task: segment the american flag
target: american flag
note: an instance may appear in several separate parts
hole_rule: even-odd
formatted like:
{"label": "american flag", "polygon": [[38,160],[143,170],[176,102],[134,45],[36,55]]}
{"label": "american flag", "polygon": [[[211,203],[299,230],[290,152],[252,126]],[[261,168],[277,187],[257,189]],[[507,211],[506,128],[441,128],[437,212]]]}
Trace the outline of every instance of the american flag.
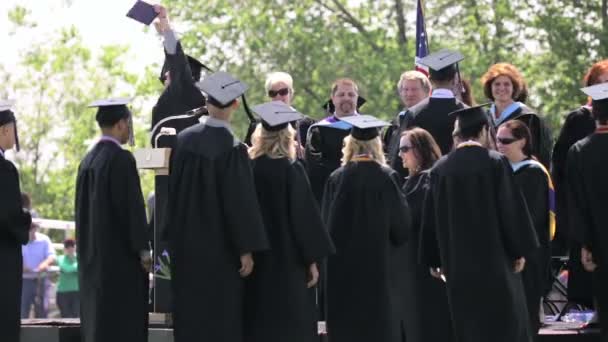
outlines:
{"label": "american flag", "polygon": [[424,74],[428,76],[428,67],[419,64],[419,60],[424,57],[428,55],[429,51],[428,46],[428,38],[426,32],[426,28],[424,18],[424,13],[423,9],[422,0],[417,0],[417,7],[416,30],[416,45],[415,66],[416,70],[423,72]]}

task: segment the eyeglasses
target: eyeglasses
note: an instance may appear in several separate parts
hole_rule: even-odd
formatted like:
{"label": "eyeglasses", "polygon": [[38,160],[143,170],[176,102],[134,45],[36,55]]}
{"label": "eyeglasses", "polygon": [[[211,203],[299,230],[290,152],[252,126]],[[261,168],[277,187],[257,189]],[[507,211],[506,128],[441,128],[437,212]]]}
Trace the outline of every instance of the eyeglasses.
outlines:
{"label": "eyeglasses", "polygon": [[504,138],[498,137],[496,138],[499,143],[503,145],[507,145],[511,144],[516,141],[521,139],[513,138]]}
{"label": "eyeglasses", "polygon": [[406,153],[413,148],[411,147],[413,146],[403,145],[399,147],[400,154],[401,153]]}
{"label": "eyeglasses", "polygon": [[268,95],[270,98],[274,98],[275,97],[278,95],[285,96],[289,94],[289,89],[287,88],[281,88],[281,89],[274,91],[276,90],[270,90],[268,91]]}

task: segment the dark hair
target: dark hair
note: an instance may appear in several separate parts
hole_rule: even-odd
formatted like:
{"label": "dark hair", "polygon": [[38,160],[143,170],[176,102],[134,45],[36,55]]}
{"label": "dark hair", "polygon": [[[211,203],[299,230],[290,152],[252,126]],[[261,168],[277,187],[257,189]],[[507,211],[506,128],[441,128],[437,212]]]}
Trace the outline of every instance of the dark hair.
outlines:
{"label": "dark hair", "polygon": [[473,98],[472,93],[472,89],[470,81],[465,79],[462,79],[460,83],[462,84],[463,90],[462,88],[460,93],[461,99],[461,101],[470,107],[475,106],[475,101]]}
{"label": "dark hair", "polygon": [[522,152],[528,157],[532,157],[532,140],[530,131],[528,127],[524,122],[517,120],[510,120],[500,125],[499,128],[503,127],[510,130],[512,136],[516,139],[525,139],[526,143],[522,149]]}
{"label": "dark hair", "polygon": [[456,67],[455,65],[451,65],[449,66],[437,71],[432,69],[429,70],[429,79],[433,82],[441,82],[452,81],[456,77],[457,71]]}
{"label": "dark hair", "polygon": [[65,239],[63,243],[64,247],[64,248],[68,248],[75,247],[76,242],[75,241],[74,239],[68,238],[69,239]]}
{"label": "dark hair", "polygon": [[421,128],[416,127],[410,130],[407,130],[402,133],[402,137],[406,137],[409,141],[414,154],[419,162],[420,166],[420,170],[410,170],[410,173],[414,175],[424,170],[431,168],[434,164],[441,156],[441,150],[432,136],[429,132]]}
{"label": "dark hair", "polygon": [[593,101],[592,104],[592,112],[593,118],[601,124],[604,125],[608,123],[608,101],[603,100],[601,101]]}
{"label": "dark hair", "polygon": [[460,122],[458,120],[459,124],[457,128],[454,133],[459,139],[463,140],[467,140],[474,139],[478,137],[482,131],[484,127],[488,128],[489,126],[487,121],[464,127],[464,128],[460,126]]}
{"label": "dark hair", "polygon": [[482,76],[481,81],[484,91],[485,96],[492,101],[495,100],[492,94],[492,85],[496,78],[500,76],[506,76],[511,80],[513,87],[513,92],[512,96],[513,100],[524,102],[527,98],[527,86],[523,77],[517,68],[511,64],[507,63],[498,63],[491,66],[486,73]]}
{"label": "dark hair", "polygon": [[28,193],[22,192],[21,195],[22,204],[23,208],[30,210],[31,210],[31,199]]}

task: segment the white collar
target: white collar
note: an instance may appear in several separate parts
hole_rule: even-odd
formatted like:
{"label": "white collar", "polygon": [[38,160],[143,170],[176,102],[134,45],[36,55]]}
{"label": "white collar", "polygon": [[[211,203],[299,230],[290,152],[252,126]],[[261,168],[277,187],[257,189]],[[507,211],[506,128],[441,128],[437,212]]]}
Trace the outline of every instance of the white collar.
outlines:
{"label": "white collar", "polygon": [[431,96],[433,98],[437,98],[448,99],[455,98],[455,96],[452,90],[444,88],[440,88],[436,89],[433,89]]}

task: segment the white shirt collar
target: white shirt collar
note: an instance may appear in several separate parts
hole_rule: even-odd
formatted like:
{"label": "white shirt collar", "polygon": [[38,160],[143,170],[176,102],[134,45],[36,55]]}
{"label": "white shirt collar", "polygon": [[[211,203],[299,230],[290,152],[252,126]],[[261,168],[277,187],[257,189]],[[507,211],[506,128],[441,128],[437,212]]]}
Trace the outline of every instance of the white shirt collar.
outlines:
{"label": "white shirt collar", "polygon": [[434,98],[441,98],[446,99],[451,98],[455,98],[455,96],[452,90],[443,88],[439,88],[437,89],[433,89],[431,97]]}

